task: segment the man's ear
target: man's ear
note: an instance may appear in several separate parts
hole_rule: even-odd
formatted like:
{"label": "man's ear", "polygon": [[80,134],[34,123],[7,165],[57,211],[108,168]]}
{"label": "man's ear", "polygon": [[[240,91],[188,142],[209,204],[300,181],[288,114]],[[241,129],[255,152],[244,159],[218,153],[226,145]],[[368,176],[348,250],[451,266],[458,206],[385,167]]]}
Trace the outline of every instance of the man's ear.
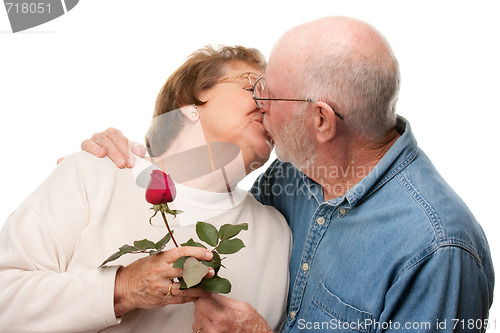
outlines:
{"label": "man's ear", "polygon": [[186,118],[193,122],[194,122],[198,121],[200,116],[196,106],[193,103],[192,105],[184,106],[183,105],[180,109]]}
{"label": "man's ear", "polygon": [[331,106],[323,102],[317,102],[314,104],[313,119],[313,124],[317,139],[318,143],[324,143],[331,140],[335,137],[336,133],[336,122],[337,120],[334,111]]}

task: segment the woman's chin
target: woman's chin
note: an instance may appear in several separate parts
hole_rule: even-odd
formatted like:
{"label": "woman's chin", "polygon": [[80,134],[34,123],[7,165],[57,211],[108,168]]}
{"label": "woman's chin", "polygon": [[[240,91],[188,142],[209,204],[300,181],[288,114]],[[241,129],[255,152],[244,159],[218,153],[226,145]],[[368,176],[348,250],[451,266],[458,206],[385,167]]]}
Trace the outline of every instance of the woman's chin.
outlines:
{"label": "woman's chin", "polygon": [[253,171],[261,167],[269,160],[272,149],[270,147],[264,151],[260,152],[259,153],[252,161],[250,165],[251,165],[251,171]]}

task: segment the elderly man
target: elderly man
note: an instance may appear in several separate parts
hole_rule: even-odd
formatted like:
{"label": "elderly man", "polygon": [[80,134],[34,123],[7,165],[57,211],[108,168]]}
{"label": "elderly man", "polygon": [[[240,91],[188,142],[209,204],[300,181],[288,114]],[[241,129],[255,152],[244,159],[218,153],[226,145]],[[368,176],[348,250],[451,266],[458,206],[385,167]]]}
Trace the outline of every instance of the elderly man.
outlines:
{"label": "elderly man", "polygon": [[[315,331],[351,332],[408,331],[431,332],[484,331],[493,297],[494,274],[488,245],[483,231],[467,207],[441,177],[425,154],[419,149],[408,122],[395,113],[400,78],[398,64],[387,41],[370,25],[350,18],[330,17],[303,24],[290,30],[277,42],[270,56],[268,66],[255,85],[254,98],[264,114],[264,124],[274,140],[278,158],[255,183],[252,192],[263,203],[276,207],[286,218],[293,232],[293,248],[290,263],[290,288],[287,317],[282,332]],[[269,330],[262,318],[249,305],[218,295],[197,300],[193,332],[252,332]],[[114,142],[125,141],[119,132],[111,130],[93,138],[123,163],[128,156],[118,150],[126,151],[125,144],[115,146]],[[82,148],[98,154],[101,149],[93,141],[85,141]]]}

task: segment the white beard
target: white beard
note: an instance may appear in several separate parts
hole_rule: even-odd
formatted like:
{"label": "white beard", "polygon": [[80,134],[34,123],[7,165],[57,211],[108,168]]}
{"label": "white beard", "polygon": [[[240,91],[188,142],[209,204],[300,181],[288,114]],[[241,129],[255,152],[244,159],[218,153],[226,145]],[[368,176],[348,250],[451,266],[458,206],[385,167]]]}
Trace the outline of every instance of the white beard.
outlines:
{"label": "white beard", "polygon": [[304,120],[305,114],[296,114],[286,123],[280,124],[279,128],[270,128],[265,115],[264,116],[264,125],[266,129],[271,135],[275,144],[275,151],[278,158],[284,162],[289,162],[295,167],[300,170],[301,170],[313,164],[317,156],[316,143],[306,130],[304,126]]}

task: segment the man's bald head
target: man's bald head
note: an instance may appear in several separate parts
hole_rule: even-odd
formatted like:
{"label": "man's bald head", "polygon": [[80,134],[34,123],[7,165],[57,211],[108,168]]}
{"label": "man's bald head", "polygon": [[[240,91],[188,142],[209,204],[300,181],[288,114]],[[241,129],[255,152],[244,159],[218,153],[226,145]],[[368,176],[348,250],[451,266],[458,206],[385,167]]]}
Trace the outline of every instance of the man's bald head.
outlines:
{"label": "man's bald head", "polygon": [[291,52],[303,62],[308,58],[322,52],[326,49],[347,55],[366,57],[389,51],[390,53],[390,46],[382,35],[370,25],[362,21],[345,17],[326,17],[297,26],[285,33],[278,41],[275,45],[273,52]]}
{"label": "man's bald head", "polygon": [[370,137],[382,136],[395,126],[395,105],[399,88],[399,68],[390,46],[384,37],[370,25],[359,20],[345,17],[327,17],[300,25],[288,31],[276,43],[269,60],[268,71],[280,71],[282,77],[287,77],[287,89],[295,93],[297,98],[310,98],[323,101],[333,106],[336,111],[345,116],[346,125],[355,132]]}

